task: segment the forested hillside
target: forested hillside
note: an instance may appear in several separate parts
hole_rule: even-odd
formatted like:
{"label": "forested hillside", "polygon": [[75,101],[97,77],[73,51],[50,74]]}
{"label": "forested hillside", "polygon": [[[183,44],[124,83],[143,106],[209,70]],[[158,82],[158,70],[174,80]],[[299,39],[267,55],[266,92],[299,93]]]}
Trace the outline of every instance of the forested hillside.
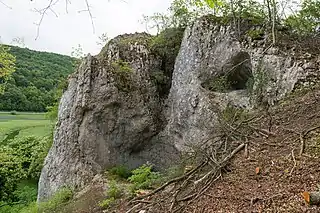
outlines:
{"label": "forested hillside", "polygon": [[74,59],[71,57],[53,53],[35,51],[30,49],[11,46],[10,49],[10,53],[16,57],[16,71],[12,74],[12,78],[8,82],[4,93],[0,97],[0,111],[10,111],[14,110],[19,111],[28,111],[41,112],[46,111],[46,107],[52,105],[55,101],[55,95],[58,85],[63,86],[66,78],[74,69]]}

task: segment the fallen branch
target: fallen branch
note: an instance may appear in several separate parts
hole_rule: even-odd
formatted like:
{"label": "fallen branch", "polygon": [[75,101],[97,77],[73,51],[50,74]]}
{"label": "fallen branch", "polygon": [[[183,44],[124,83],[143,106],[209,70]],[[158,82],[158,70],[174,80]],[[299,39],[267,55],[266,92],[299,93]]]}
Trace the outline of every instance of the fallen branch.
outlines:
{"label": "fallen branch", "polygon": [[299,155],[301,156],[304,152],[305,146],[305,142],[304,137],[301,133],[299,136],[300,142],[300,150]]}
{"label": "fallen branch", "polygon": [[300,156],[304,153],[305,147],[305,139],[308,134],[313,131],[319,128],[320,128],[320,125],[310,128],[307,130],[301,133],[300,134],[299,136],[301,145],[300,146],[300,150],[299,154]]}
{"label": "fallen branch", "polygon": [[232,151],[232,153],[230,153],[227,157],[226,156],[222,162],[221,160],[220,167],[220,168],[224,167],[225,163],[228,161],[237,153],[242,149],[245,147],[245,143],[242,143],[242,144],[237,147],[237,148]]}
{"label": "fallen branch", "polygon": [[276,134],[265,129],[256,128],[256,127],[249,125],[249,127],[256,131],[260,134],[270,136],[274,136],[275,138]]}
{"label": "fallen branch", "polygon": [[290,176],[291,175],[293,171],[297,164],[295,158],[293,149],[291,153],[294,163],[294,166],[292,168],[290,172]]}
{"label": "fallen branch", "polygon": [[208,163],[208,161],[207,161],[200,164],[189,172],[182,176],[171,180],[167,182],[158,188],[151,192],[145,195],[139,197],[129,202],[138,202],[145,198],[153,195],[162,190],[171,184],[182,180],[186,178]]}

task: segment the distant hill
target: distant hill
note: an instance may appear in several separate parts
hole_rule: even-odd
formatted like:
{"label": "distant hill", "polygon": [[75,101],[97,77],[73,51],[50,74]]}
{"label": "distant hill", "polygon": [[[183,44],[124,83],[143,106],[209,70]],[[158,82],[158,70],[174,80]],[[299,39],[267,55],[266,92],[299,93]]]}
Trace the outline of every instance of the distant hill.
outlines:
{"label": "distant hill", "polygon": [[9,81],[4,94],[0,95],[0,111],[10,111],[14,110],[19,111],[27,111],[42,112],[46,110],[46,107],[53,104],[55,100],[55,93],[58,85],[63,83],[69,74],[74,71],[74,63],[75,59],[71,57],[54,53],[36,51],[25,48],[10,46],[10,51],[16,58],[16,70]]}

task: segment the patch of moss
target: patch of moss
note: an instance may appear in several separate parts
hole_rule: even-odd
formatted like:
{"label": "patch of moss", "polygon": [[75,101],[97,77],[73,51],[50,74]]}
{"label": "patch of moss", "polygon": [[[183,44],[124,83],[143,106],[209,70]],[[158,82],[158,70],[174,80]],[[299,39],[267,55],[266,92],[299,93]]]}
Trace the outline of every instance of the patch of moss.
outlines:
{"label": "patch of moss", "polygon": [[209,80],[203,84],[204,88],[206,88],[212,91],[219,92],[223,92],[221,93],[228,92],[231,88],[232,82],[228,81],[228,77],[226,75],[222,75],[217,77],[216,77],[210,80]]}
{"label": "patch of moss", "polygon": [[247,31],[246,35],[250,37],[252,40],[256,40],[264,38],[263,37],[264,33],[262,29],[251,29]]}
{"label": "patch of moss", "polygon": [[132,80],[132,69],[129,64],[130,63],[120,60],[117,61],[112,63],[111,66],[111,70],[114,75],[116,87],[121,91],[126,92],[128,92],[134,89],[134,84]]}

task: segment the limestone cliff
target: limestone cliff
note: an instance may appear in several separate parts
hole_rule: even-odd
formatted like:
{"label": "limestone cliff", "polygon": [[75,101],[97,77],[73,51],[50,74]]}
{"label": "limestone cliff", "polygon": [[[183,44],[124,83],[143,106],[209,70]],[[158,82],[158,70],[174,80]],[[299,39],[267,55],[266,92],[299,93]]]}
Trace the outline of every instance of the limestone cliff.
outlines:
{"label": "limestone cliff", "polygon": [[200,19],[186,29],[172,76],[170,91],[167,100],[161,99],[156,85],[152,79],[153,73],[162,69],[160,58],[150,52],[149,46],[150,36],[146,34],[129,34],[116,37],[106,46],[98,56],[87,56],[77,71],[70,77],[68,90],[63,95],[59,109],[59,116],[52,147],[46,159],[39,183],[39,200],[45,199],[64,185],[82,188],[98,173],[110,167],[121,164],[133,168],[149,161],[158,168],[164,168],[178,161],[180,153],[191,145],[198,144],[214,133],[217,123],[217,112],[228,104],[240,107],[251,108],[255,106],[256,100],[271,104],[279,100],[292,91],[298,83],[312,76],[318,69],[310,59],[300,58],[293,58],[290,52],[284,52],[262,41],[258,46],[252,39],[239,39],[239,32],[227,25],[219,25],[208,16]]}
{"label": "limestone cliff", "polygon": [[176,62],[172,80],[172,85],[169,96],[167,108],[167,118],[166,135],[177,148],[181,150],[200,143],[211,138],[217,124],[217,111],[222,109],[228,104],[238,107],[251,109],[261,103],[272,105],[277,101],[282,99],[298,85],[309,77],[318,78],[317,73],[319,69],[315,62],[310,62],[312,57],[307,58],[303,55],[299,57],[294,56],[292,50],[284,51],[267,43],[263,37],[255,41],[248,36],[248,32],[260,29],[243,24],[245,29],[239,37],[239,32],[228,25],[217,24],[212,16],[205,16],[198,20],[186,30]]}
{"label": "limestone cliff", "polygon": [[97,57],[87,56],[78,69],[70,78],[68,89],[63,95],[59,108],[58,122],[56,128],[53,145],[49,152],[40,178],[38,198],[42,200],[49,196],[62,186],[72,186],[78,188],[82,188],[99,172],[116,165],[125,165],[132,168],[148,161],[162,167],[171,162],[171,156],[176,157],[175,149],[172,144],[159,143],[153,138],[163,127],[164,118],[161,114],[161,104],[156,90],[156,86],[152,81],[151,77],[152,71],[159,70],[160,61],[150,54],[147,44],[151,37],[146,34],[122,35],[111,41]]}

